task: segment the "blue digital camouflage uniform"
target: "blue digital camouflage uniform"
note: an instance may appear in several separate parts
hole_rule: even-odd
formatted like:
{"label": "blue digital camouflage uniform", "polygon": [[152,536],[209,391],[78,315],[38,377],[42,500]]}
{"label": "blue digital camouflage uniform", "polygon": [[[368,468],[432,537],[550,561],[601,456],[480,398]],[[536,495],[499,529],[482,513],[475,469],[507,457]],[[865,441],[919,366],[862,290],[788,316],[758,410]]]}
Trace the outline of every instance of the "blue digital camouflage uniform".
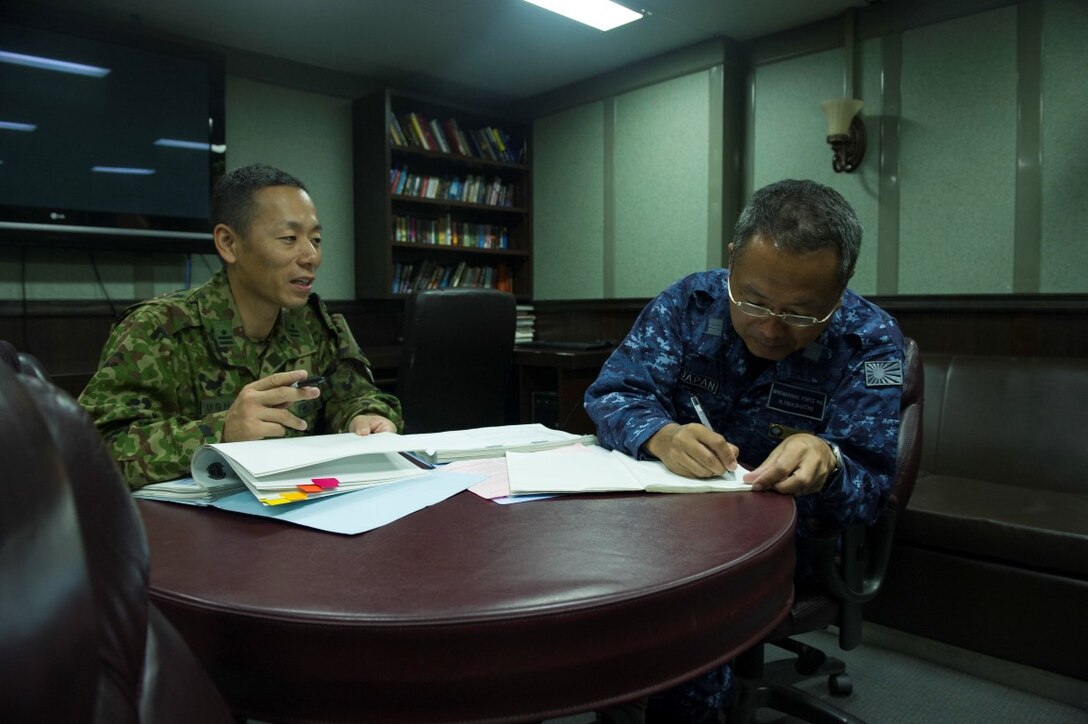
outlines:
{"label": "blue digital camouflage uniform", "polygon": [[248,341],[224,271],[220,271],[201,287],[165,295],[130,307],[113,329],[103,349],[98,369],[78,400],[94,420],[131,487],[188,476],[190,459],[199,446],[220,441],[226,412],[244,386],[276,372],[300,369],[327,377],[319,398],[295,403],[290,411],[307,423],[307,432],[286,429],[286,436],[346,431],[351,419],[360,414],[380,415],[403,427],[399,401],[375,388],[369,365],[341,315],[331,315],[316,294],[302,308],[282,310],[268,338],[261,342]]}
{"label": "blue digital camouflage uniform", "polygon": [[[807,431],[839,446],[844,468],[816,494],[798,497],[798,575],[805,576],[810,569],[804,538],[815,530],[876,521],[888,497],[896,456],[903,363],[903,339],[894,318],[848,289],[839,308],[814,343],[778,362],[755,359],[731,325],[727,269],[691,274],[662,293],[643,310],[624,342],[615,350],[585,395],[585,406],[603,446],[646,458],[642,445],[665,424],[698,422],[690,397],[696,395],[713,428],[739,447],[740,462],[750,469],[758,466],[786,435]],[[728,671],[717,671],[683,686],[674,707],[689,708],[700,702],[715,709],[723,705],[731,679]]]}

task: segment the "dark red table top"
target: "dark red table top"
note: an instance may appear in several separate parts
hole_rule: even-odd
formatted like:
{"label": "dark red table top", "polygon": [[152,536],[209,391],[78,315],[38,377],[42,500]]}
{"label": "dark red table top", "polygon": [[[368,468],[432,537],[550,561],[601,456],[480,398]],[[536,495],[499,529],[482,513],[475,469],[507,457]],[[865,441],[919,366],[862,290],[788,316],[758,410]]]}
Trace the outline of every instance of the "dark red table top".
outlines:
{"label": "dark red table top", "polygon": [[571,496],[502,507],[466,492],[389,525],[359,536],[340,536],[260,518],[173,504],[138,501],[151,549],[151,597],[185,637],[237,713],[275,722],[519,721],[563,716],[663,689],[730,659],[751,646],[787,614],[792,600],[794,501],[771,494]]}

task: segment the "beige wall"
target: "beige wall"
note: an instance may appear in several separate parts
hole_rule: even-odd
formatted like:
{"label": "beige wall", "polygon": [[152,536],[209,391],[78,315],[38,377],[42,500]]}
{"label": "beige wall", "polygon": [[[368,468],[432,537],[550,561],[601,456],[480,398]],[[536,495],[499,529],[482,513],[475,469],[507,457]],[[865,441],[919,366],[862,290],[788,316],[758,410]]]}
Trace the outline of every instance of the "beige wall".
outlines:
{"label": "beige wall", "polygon": [[538,119],[534,128],[534,290],[537,299],[649,297],[689,272],[722,264],[721,178],[724,172],[722,158],[722,66],[714,66]]}
{"label": "beige wall", "polygon": [[[1088,246],[1082,239],[1088,224],[1088,175],[1083,171],[1088,154],[1088,89],[1083,68],[1088,52],[1088,3],[1076,0],[1044,0],[1016,4],[952,19],[908,26],[854,43],[854,95],[865,102],[861,115],[868,130],[868,152],[858,172],[834,174],[820,101],[842,95],[847,64],[842,42],[812,50],[775,47],[774,58],[759,59],[748,75],[740,184],[743,194],[780,178],[811,178],[835,187],[856,207],[866,231],[853,288],[864,294],[1088,293]],[[604,228],[606,253],[611,222],[616,255],[606,256],[602,279],[549,281],[563,272],[539,253],[534,275],[540,298],[652,297],[680,270],[661,260],[682,263],[689,272],[703,267],[704,239],[698,234],[641,234],[641,230],[682,224],[669,208],[672,198],[693,217],[702,215],[690,205],[693,198],[713,200],[715,191],[691,169],[693,158],[682,149],[644,156],[647,163],[633,169],[634,178],[673,179],[661,185],[661,196],[634,196],[638,204],[625,211],[603,205],[604,222],[595,226],[586,218],[579,229]],[[688,138],[705,133],[700,123],[677,123],[677,118],[700,119],[706,111],[705,95],[670,93],[670,80],[638,92],[673,104],[672,110],[644,114],[639,136],[661,148],[679,133]],[[578,253],[587,265],[599,265],[601,242],[574,238],[537,224],[536,248],[565,248],[564,268],[577,267]],[[556,214],[563,204],[546,178],[534,194],[537,213]],[[580,117],[577,109],[540,120],[551,139],[564,137],[566,119]],[[550,164],[550,155],[574,152],[548,142],[537,147],[536,164]],[[728,239],[733,218],[721,218],[721,235]],[[626,277],[608,288],[608,275],[622,269]],[[674,179],[686,171],[690,185],[677,189]],[[626,195],[618,179],[610,193],[617,199]],[[627,275],[626,263],[651,271]],[[710,142],[719,132],[712,114]],[[631,244],[631,255],[620,254],[620,244]],[[723,139],[727,155],[733,140]]]}

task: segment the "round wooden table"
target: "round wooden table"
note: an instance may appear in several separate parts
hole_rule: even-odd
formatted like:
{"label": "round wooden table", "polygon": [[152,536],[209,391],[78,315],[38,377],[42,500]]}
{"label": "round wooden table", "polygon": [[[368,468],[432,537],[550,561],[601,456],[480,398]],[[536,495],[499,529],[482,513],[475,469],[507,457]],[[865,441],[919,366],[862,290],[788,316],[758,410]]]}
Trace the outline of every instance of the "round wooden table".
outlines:
{"label": "round wooden table", "polygon": [[152,598],[189,643],[237,714],[273,722],[334,722],[529,721],[577,713],[662,690],[728,660],[760,641],[788,613],[792,600],[794,500],[773,494],[615,495],[568,496],[501,507],[467,492],[358,537],[330,534],[262,518],[167,503],[138,501],[150,547]]}

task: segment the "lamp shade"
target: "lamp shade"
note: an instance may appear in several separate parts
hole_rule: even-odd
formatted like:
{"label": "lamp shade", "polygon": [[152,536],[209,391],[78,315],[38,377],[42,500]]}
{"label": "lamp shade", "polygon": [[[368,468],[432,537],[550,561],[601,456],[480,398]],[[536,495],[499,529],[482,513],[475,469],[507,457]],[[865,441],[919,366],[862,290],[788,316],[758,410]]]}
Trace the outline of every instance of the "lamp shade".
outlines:
{"label": "lamp shade", "polygon": [[828,136],[844,136],[849,134],[850,125],[853,118],[863,106],[863,102],[856,99],[841,98],[822,102],[821,107],[827,118],[828,124]]}

